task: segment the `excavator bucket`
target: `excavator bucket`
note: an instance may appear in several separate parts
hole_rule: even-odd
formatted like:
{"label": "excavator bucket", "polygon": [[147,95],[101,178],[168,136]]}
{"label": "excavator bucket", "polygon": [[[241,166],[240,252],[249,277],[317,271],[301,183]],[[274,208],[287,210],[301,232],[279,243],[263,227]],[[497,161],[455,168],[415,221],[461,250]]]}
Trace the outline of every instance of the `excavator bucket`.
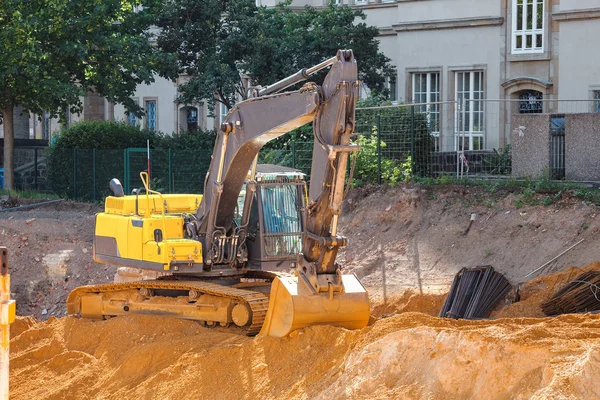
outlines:
{"label": "excavator bucket", "polygon": [[367,292],[355,275],[342,275],[344,292],[333,293],[331,299],[329,293],[304,293],[299,284],[297,277],[276,277],[272,284],[268,311],[260,335],[265,336],[282,337],[287,335],[294,330],[313,325],[330,325],[342,327],[349,329],[359,329],[367,326],[370,314],[370,305]]}

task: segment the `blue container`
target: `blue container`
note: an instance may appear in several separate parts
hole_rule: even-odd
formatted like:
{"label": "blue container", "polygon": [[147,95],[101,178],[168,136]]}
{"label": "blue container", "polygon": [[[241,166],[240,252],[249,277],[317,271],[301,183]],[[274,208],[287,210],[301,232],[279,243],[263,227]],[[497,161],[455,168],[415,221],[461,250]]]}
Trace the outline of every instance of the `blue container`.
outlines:
{"label": "blue container", "polygon": [[2,168],[0,168],[0,188],[4,189],[4,169]]}

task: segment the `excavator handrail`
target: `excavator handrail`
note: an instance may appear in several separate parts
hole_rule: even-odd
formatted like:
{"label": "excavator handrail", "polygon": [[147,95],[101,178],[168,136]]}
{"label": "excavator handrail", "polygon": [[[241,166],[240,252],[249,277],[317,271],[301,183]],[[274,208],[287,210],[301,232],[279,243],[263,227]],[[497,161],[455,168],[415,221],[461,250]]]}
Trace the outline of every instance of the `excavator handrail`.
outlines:
{"label": "excavator handrail", "polygon": [[145,188],[146,194],[146,200],[147,204],[145,212],[145,217],[150,217],[151,213],[150,198],[151,193],[159,196],[161,203],[161,217],[163,237],[164,250],[168,255],[169,246],[168,241],[164,239],[167,231],[166,229],[165,206],[164,207],[165,201],[161,193],[157,191],[151,190],[149,186],[149,177],[147,172],[140,172],[140,177]]}

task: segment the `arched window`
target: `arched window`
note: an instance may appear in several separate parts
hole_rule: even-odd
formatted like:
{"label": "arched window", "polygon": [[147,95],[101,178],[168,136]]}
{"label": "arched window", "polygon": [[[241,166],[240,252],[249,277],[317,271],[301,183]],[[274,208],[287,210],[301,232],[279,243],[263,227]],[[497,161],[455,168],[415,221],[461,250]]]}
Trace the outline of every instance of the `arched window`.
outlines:
{"label": "arched window", "polygon": [[193,131],[197,129],[198,127],[198,109],[195,107],[189,107],[187,110],[187,130],[189,131]]}
{"label": "arched window", "polygon": [[541,92],[533,90],[527,90],[519,93],[519,114],[538,113],[543,113],[543,95]]}

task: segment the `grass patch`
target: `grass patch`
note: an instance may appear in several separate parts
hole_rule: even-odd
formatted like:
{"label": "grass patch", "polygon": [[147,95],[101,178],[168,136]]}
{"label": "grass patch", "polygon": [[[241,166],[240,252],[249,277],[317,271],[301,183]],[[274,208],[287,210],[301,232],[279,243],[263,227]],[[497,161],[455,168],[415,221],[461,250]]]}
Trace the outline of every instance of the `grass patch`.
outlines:
{"label": "grass patch", "polygon": [[29,199],[50,200],[56,200],[62,198],[57,195],[52,193],[47,193],[39,192],[32,190],[25,190],[21,191],[15,190],[0,189],[0,196],[7,196],[15,198]]}
{"label": "grass patch", "polygon": [[[497,194],[500,190],[509,191],[521,195],[520,198],[515,200],[514,204],[516,208],[521,208],[527,206],[550,206],[565,197],[569,197],[581,200],[593,205],[600,206],[600,190],[597,188],[587,187],[578,183],[568,182],[552,181],[548,179],[519,179],[511,178],[494,180],[458,179],[452,173],[435,178],[427,178],[415,179],[415,183],[423,185],[455,185],[467,187],[482,187],[488,194]],[[484,203],[489,206],[488,202]]]}

